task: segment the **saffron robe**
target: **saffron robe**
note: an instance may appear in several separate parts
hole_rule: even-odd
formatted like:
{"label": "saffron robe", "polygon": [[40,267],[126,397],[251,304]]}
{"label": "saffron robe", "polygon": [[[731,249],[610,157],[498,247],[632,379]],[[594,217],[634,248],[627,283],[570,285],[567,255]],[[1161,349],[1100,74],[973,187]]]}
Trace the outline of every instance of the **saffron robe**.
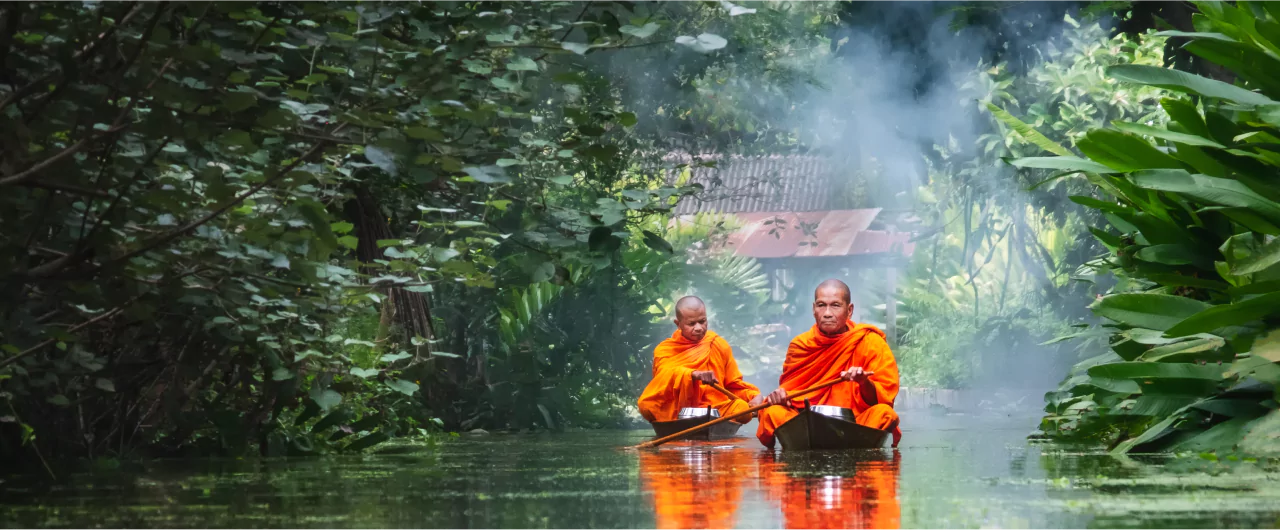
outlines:
{"label": "saffron robe", "polygon": [[[686,407],[704,408],[710,406],[716,408],[723,417],[750,408],[746,403],[760,393],[759,389],[750,383],[745,382],[726,340],[709,329],[699,342],[689,341],[677,329],[671,337],[660,343],[654,350],[653,378],[638,400],[638,408],[643,417],[650,422],[676,421],[680,409]],[[712,371],[723,387],[742,400],[732,400],[709,386],[693,380],[692,371]],[[751,417],[743,417],[740,422],[747,423]]]}
{"label": "saffron robe", "polygon": [[899,388],[899,374],[893,355],[884,339],[884,333],[876,327],[848,322],[848,331],[831,338],[821,333],[816,325],[808,331],[794,338],[789,346],[779,386],[789,393],[800,391],[838,378],[841,372],[857,366],[873,373],[867,383],[874,387],[877,403],[873,405],[863,400],[859,383],[851,381],[834,385],[792,401],[789,407],[778,405],[761,410],[757,438],[767,447],[773,448],[775,442],[774,433],[775,429],[796,415],[806,398],[814,405],[828,405],[853,409],[858,424],[893,432],[893,446],[897,446],[900,440],[899,418],[892,407]]}

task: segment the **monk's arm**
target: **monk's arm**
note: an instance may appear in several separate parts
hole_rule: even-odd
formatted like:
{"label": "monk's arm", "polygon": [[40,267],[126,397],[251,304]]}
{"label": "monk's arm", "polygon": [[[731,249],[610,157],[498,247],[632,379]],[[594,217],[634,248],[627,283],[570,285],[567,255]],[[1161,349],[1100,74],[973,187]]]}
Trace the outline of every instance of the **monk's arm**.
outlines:
{"label": "monk's arm", "polygon": [[899,386],[899,374],[895,359],[887,343],[878,336],[873,336],[864,341],[865,346],[869,348],[865,355],[866,363],[864,369],[873,373],[869,378],[869,384],[859,385],[860,397],[869,406],[881,403],[892,405],[898,392]]}

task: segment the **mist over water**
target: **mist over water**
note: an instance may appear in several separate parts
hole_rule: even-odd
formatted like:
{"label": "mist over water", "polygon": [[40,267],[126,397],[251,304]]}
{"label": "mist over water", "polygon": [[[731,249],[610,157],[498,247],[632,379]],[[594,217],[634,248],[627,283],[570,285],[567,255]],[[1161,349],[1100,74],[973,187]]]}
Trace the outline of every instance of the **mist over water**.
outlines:
{"label": "mist over water", "polygon": [[[843,16],[845,24],[827,35],[827,42],[812,43],[820,67],[807,71],[782,93],[760,91],[743,110],[768,117],[775,128],[799,138],[799,146],[766,148],[745,143],[740,150],[748,154],[803,154],[832,160],[837,187],[861,180],[869,206],[886,209],[877,220],[883,222],[913,216],[918,188],[929,184],[930,160],[937,160],[939,147],[962,159],[977,156],[977,137],[994,129],[989,112],[977,101],[987,95],[977,78],[992,65],[993,53],[1018,63],[1010,68],[1026,69],[1042,62],[1068,25],[1059,8],[1039,3],[1015,3],[999,9],[1001,23],[991,29],[954,28],[955,16],[945,11],[957,5],[922,2],[876,2],[849,7]],[[999,351],[973,352],[987,362],[977,363],[967,385],[982,390],[950,398],[954,407],[968,409],[1038,408],[1044,392],[1054,388],[1073,361],[1028,341],[996,341]],[[850,283],[856,308],[854,319],[883,327],[888,277],[884,268],[858,270],[792,261],[794,290],[808,294],[823,278],[836,277]],[[809,307],[799,302],[807,298],[794,296],[783,322],[789,329],[773,332],[763,343],[733,344],[749,381],[766,391],[776,387],[788,339],[813,325]],[[631,55],[667,69],[637,71],[623,53],[598,64],[613,75],[627,76],[635,104],[642,105],[658,92],[678,90],[668,82],[684,61],[697,60],[697,53],[678,50],[671,52],[638,51]],[[998,162],[977,173],[982,185],[1013,196],[1024,193],[1011,167]],[[760,325],[734,308],[709,307],[712,330]],[[698,151],[698,139],[672,130],[673,143]],[[906,269],[897,270],[898,287],[912,280]],[[927,239],[917,243],[915,253],[926,252]],[[1016,285],[1011,290],[1023,293],[1036,286]],[[909,330],[898,328],[898,339]],[[701,92],[695,97],[714,97]]]}

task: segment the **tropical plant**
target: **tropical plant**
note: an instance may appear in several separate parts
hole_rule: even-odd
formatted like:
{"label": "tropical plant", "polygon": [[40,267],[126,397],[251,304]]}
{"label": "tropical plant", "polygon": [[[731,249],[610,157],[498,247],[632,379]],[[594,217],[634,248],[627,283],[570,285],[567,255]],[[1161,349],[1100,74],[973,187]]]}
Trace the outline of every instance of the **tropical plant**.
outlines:
{"label": "tropical plant", "polygon": [[1092,306],[1094,313],[1109,320],[1100,331],[1108,335],[1111,350],[1077,364],[1058,390],[1048,395],[1042,430],[1053,437],[1102,441],[1121,453],[1171,450],[1275,452],[1280,418],[1275,397],[1280,380],[1278,320],[1280,293],[1280,185],[1280,157],[1274,147],[1280,143],[1280,83],[1270,73],[1280,68],[1280,41],[1272,30],[1280,27],[1280,10],[1267,3],[1240,2],[1235,5],[1200,2],[1195,33],[1166,32],[1166,36],[1189,37],[1188,51],[1235,72],[1238,85],[1148,65],[1120,65],[1107,68],[1108,76],[1134,85],[1159,87],[1182,95],[1160,100],[1172,121],[1166,125],[1116,120],[1111,128],[1090,129],[1075,145],[1085,157],[1020,158],[1015,165],[1084,174],[1105,197],[1075,196],[1071,199],[1100,213],[1109,226],[1090,229],[1109,252],[1084,266],[1092,274],[1114,273],[1118,283]]}

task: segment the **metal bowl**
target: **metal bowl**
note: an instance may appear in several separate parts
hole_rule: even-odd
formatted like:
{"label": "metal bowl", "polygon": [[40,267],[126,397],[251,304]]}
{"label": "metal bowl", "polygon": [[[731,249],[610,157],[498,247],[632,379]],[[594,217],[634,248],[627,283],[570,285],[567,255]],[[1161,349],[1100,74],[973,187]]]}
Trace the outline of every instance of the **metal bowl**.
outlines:
{"label": "metal bowl", "polygon": [[825,405],[813,405],[809,408],[814,412],[825,416],[844,420],[854,422],[856,417],[854,413],[851,409],[841,407]]}
{"label": "metal bowl", "polygon": [[678,419],[683,419],[699,417],[705,417],[710,413],[711,418],[719,418],[720,414],[718,410],[706,407],[694,408],[687,407],[681,409],[678,415]]}

